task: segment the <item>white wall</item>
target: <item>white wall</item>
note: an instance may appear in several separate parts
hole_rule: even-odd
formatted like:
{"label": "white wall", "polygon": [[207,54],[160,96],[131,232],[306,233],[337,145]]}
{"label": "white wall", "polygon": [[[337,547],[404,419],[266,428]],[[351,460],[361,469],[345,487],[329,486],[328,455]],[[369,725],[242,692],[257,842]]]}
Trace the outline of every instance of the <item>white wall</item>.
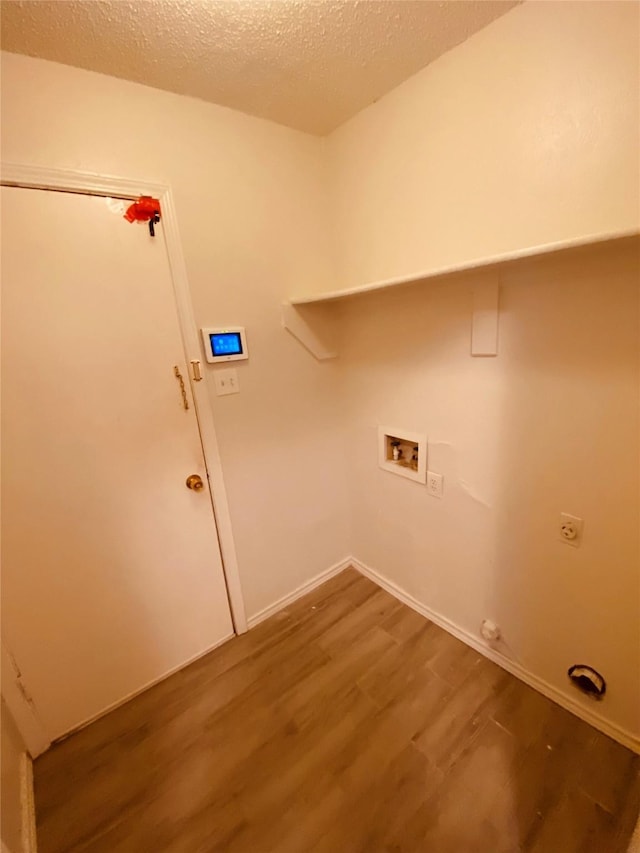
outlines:
{"label": "white wall", "polygon": [[349,554],[344,475],[336,457],[337,403],[335,392],[336,364],[318,364],[280,327],[279,304],[303,279],[317,286],[332,274],[326,243],[327,214],[321,140],[224,108],[61,65],[5,53],[2,58],[3,160],[127,176],[170,183],[174,193],[196,316],[199,325],[243,324],[247,329],[251,360],[237,365],[241,394],[219,398],[213,394],[212,368],[207,368],[248,617]]}
{"label": "white wall", "polygon": [[[639,518],[639,266],[637,246],[594,249],[518,264],[502,272],[499,357],[471,359],[469,352],[473,275],[350,299],[343,308],[341,356],[344,373],[344,403],[350,427],[347,443],[349,449],[354,556],[475,638],[485,616],[500,624],[505,641],[498,650],[570,697],[580,698],[567,682],[566,670],[574,663],[589,663],[604,674],[610,691],[598,709],[587,699],[584,705],[637,736],[640,722]],[[377,424],[388,424],[429,434],[428,468],[445,475],[443,500],[428,496],[426,488],[377,468]],[[585,524],[583,545],[576,550],[558,540],[559,513],[581,516]]]}
{"label": "white wall", "polygon": [[[239,366],[241,395],[218,399],[212,396],[249,616],[349,552],[348,504],[339,454],[342,408],[349,437],[345,445],[353,525],[351,552],[463,629],[476,634],[481,617],[495,618],[505,632],[504,652],[560,690],[566,690],[566,667],[579,660],[600,668],[610,684],[601,712],[615,725],[638,732],[637,657],[638,347],[636,267],[629,249],[618,247],[522,264],[504,270],[499,358],[469,358],[471,276],[359,298],[345,305],[340,363],[319,365],[279,329],[278,303],[286,294],[336,289],[330,255],[336,254],[341,284],[354,285],[562,239],[638,227],[637,4],[529,2],[513,10],[364,111],[324,142],[234,112],[73,69],[20,57],[4,57],[4,158],[26,162],[126,174],[168,181],[174,187],[196,312],[200,323],[240,323],[249,328],[252,362]],[[445,475],[445,497],[437,502],[422,487],[376,468],[376,426],[389,423],[429,433],[430,466]],[[555,528],[561,510],[585,517],[585,539],[578,551],[556,541]],[[332,208],[322,192],[332,177]]]}
{"label": "white wall", "polygon": [[339,286],[349,286],[436,269],[548,243],[638,227],[640,219],[638,137],[640,96],[638,90],[640,5],[630,2],[544,2],[534,1],[516,7],[411,78],[333,133],[326,141],[334,196],[334,217],[340,261]]}
{"label": "white wall", "polygon": [[0,782],[1,804],[0,812],[1,816],[1,839],[11,853],[19,853],[25,848],[23,844],[23,820],[21,794],[21,764],[25,749],[14,722],[3,700],[0,711],[1,741],[0,745],[1,759],[1,778]]}
{"label": "white wall", "polygon": [[[640,718],[638,495],[638,260],[632,249],[615,246],[503,267],[499,357],[475,360],[468,355],[473,274],[347,300],[341,351],[355,556],[430,608],[476,638],[484,616],[498,621],[505,635],[501,651],[553,687],[576,699],[565,674],[571,663],[588,662],[603,672],[609,683],[608,699],[596,708],[609,722],[637,736]],[[588,235],[639,229],[639,4],[612,2],[525,2],[445,55],[334,132],[325,142],[333,196],[338,286],[352,286]],[[445,499],[430,498],[423,487],[377,469],[376,428],[383,423],[429,434],[429,467],[445,475]],[[557,541],[558,515],[564,511],[585,518],[584,544],[577,551]]]}

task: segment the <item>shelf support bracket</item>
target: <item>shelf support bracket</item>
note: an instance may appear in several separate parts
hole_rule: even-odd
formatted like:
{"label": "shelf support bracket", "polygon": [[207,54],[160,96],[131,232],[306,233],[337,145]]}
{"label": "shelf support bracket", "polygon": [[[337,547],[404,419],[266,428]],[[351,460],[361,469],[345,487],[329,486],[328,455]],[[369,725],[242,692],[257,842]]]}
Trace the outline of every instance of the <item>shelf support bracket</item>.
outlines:
{"label": "shelf support bracket", "polygon": [[332,310],[328,305],[313,305],[295,306],[285,301],[282,306],[282,326],[292,335],[319,361],[337,358],[335,342],[335,323]]}

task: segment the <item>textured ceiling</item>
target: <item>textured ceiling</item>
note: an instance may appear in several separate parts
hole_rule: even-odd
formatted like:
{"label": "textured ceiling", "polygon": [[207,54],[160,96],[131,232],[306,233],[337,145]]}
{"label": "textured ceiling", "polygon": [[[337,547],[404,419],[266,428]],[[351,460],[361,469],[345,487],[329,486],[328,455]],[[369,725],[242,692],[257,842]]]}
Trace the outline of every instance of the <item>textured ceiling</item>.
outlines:
{"label": "textured ceiling", "polygon": [[516,5],[516,0],[327,0],[93,0],[1,0],[2,49],[84,68],[230,107],[315,134],[326,134],[426,65]]}

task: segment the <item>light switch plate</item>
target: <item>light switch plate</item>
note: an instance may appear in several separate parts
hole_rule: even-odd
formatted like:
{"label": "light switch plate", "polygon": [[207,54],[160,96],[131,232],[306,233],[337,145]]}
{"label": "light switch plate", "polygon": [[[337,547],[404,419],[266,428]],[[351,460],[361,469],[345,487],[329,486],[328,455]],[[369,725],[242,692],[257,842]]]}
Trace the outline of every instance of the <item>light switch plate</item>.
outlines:
{"label": "light switch plate", "polygon": [[229,368],[215,371],[214,378],[216,393],[219,396],[239,393],[239,384],[237,374],[237,369]]}

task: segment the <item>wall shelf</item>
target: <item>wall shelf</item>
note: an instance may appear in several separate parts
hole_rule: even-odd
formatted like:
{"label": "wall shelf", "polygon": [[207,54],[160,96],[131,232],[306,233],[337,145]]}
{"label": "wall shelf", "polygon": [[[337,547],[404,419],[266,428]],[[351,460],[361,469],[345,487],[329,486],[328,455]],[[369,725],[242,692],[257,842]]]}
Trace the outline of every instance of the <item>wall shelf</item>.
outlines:
{"label": "wall shelf", "polygon": [[295,306],[310,305],[325,303],[372,292],[450,275],[478,270],[487,270],[507,263],[544,255],[615,241],[637,237],[640,233],[640,227],[623,231],[590,235],[532,247],[433,269],[329,292],[289,298],[289,304]]}
{"label": "wall shelf", "polygon": [[318,361],[337,357],[335,341],[335,319],[333,315],[332,306],[342,299],[465,272],[483,273],[473,281],[473,307],[471,321],[471,333],[470,354],[476,357],[492,357],[498,354],[499,294],[499,272],[501,267],[509,263],[611,242],[627,241],[638,238],[639,229],[594,235],[538,246],[450,266],[312,296],[294,297],[282,305],[282,324]]}

